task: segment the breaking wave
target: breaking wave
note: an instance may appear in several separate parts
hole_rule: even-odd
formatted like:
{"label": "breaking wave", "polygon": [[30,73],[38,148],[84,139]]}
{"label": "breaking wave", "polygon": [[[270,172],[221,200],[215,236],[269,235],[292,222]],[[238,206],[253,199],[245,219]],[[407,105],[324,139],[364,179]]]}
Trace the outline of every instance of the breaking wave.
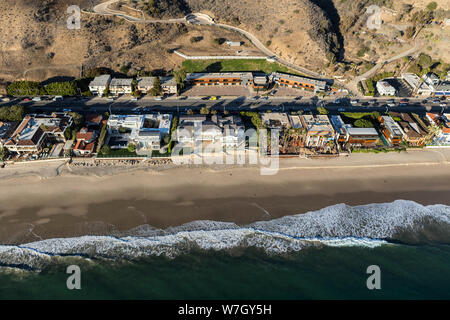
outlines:
{"label": "breaking wave", "polygon": [[337,246],[362,246],[371,248],[396,242],[413,244],[428,243],[450,243],[450,206],[434,205],[426,206],[410,201],[399,200],[392,203],[363,205],[353,207],[342,204],[331,206],[320,210],[273,220],[256,222],[245,226],[239,226],[233,223],[210,221],[197,221],[163,230],[144,225],[117,236],[85,236],[74,238],[49,239],[22,245],[0,245],[0,266],[38,270],[53,262],[57,262],[70,257],[78,257],[82,259],[119,259],[132,260],[152,256],[161,256],[174,257],[194,249],[209,250],[227,250],[250,247],[260,248],[271,254],[287,253],[301,250],[308,247]]}

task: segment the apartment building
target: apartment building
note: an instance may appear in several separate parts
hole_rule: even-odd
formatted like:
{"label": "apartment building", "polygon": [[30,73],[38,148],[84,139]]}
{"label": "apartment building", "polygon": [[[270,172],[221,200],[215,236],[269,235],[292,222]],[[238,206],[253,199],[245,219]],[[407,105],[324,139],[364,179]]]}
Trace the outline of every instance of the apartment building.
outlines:
{"label": "apartment building", "polygon": [[161,87],[163,94],[177,94],[177,84],[175,78],[172,76],[168,76],[170,77],[160,77],[161,85]]}
{"label": "apartment building", "polygon": [[[161,90],[163,94],[177,94],[177,85],[176,81],[174,77],[159,77],[161,86]],[[137,78],[137,90],[143,94],[147,94],[154,86],[155,81],[156,77],[140,77],[142,78]]]}
{"label": "apartment building", "polygon": [[220,85],[241,85],[245,86],[251,84],[253,80],[253,76],[251,72],[228,72],[224,73],[190,73],[186,75],[185,81],[190,85],[201,85],[205,86]]}
{"label": "apartment building", "polygon": [[136,79],[137,84],[136,88],[139,92],[143,94],[147,94],[154,86],[154,83],[155,77],[140,77]]}
{"label": "apartment building", "polygon": [[376,83],[376,87],[379,94],[383,96],[395,96],[397,92],[395,91],[397,90],[386,81],[382,80],[381,80]]}
{"label": "apartment building", "polygon": [[419,88],[421,81],[421,80],[416,74],[412,73],[403,73],[402,75],[402,79],[406,82],[413,92],[416,92]]}
{"label": "apartment building", "polygon": [[96,77],[91,81],[89,85],[89,89],[91,93],[95,95],[102,96],[106,89],[108,89],[112,79],[110,75],[101,75]]}
{"label": "apartment building", "polygon": [[271,81],[281,86],[289,87],[317,92],[321,92],[326,90],[327,84],[325,81],[314,79],[307,78],[299,76],[287,74],[277,72],[273,72],[270,76]]}
{"label": "apartment building", "polygon": [[132,85],[133,79],[131,78],[113,78],[110,83],[110,93],[116,96],[124,94],[131,94],[132,92]]}

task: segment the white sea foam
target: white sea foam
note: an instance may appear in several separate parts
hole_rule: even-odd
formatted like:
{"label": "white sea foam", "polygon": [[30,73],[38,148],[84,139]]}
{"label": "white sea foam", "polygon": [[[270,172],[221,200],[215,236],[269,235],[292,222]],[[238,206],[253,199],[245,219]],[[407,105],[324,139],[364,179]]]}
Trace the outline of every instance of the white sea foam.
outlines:
{"label": "white sea foam", "polygon": [[399,201],[391,203],[350,207],[343,204],[336,205],[313,212],[267,221],[257,222],[243,227],[236,224],[212,221],[196,221],[177,227],[161,230],[146,226],[134,229],[132,233],[122,237],[100,236],[86,236],[74,238],[51,239],[20,245],[0,245],[0,264],[11,266],[25,266],[39,269],[49,263],[63,259],[69,256],[76,256],[96,258],[131,259],[163,255],[171,258],[194,249],[213,250],[226,250],[242,247],[252,247],[261,248],[270,253],[282,253],[301,250],[306,247],[316,246],[355,246],[374,247],[389,243],[386,239],[402,241],[407,233],[407,239],[450,242],[450,207],[442,205],[424,206],[411,201]]}

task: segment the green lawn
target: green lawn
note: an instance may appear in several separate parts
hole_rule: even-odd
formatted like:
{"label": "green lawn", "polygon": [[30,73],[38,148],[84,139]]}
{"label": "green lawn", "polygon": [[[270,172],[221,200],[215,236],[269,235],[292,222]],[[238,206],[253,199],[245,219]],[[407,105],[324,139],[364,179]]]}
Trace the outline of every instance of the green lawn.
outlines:
{"label": "green lawn", "polygon": [[264,59],[231,59],[217,60],[211,59],[213,60],[187,60],[183,61],[182,66],[188,73],[199,72],[222,72],[245,71],[263,72],[268,74],[272,72],[278,72],[289,73],[304,76],[304,75],[288,68],[275,62],[271,63]]}
{"label": "green lawn", "polygon": [[101,152],[98,153],[98,156],[101,157],[135,157],[137,156],[136,152],[131,152],[127,149],[118,149],[116,150],[111,150],[108,154],[104,154]]}

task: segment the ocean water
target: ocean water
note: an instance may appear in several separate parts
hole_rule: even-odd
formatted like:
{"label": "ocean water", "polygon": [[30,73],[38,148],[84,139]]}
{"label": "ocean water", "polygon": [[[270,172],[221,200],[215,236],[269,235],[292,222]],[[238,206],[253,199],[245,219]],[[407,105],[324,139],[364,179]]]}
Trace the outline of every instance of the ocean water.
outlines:
{"label": "ocean water", "polygon": [[[96,236],[47,240],[15,246],[7,245],[0,246],[0,298],[7,299],[239,299],[450,299],[450,207],[442,205],[424,206],[414,202],[398,200],[392,203],[358,206],[352,207],[340,204],[312,212],[241,226],[230,223],[210,221],[198,221],[165,230],[156,229],[146,225],[132,230],[122,237]],[[66,267],[75,264],[81,268],[81,290],[67,290]],[[367,269],[372,264],[380,267],[381,290],[369,290],[366,285]]]}

